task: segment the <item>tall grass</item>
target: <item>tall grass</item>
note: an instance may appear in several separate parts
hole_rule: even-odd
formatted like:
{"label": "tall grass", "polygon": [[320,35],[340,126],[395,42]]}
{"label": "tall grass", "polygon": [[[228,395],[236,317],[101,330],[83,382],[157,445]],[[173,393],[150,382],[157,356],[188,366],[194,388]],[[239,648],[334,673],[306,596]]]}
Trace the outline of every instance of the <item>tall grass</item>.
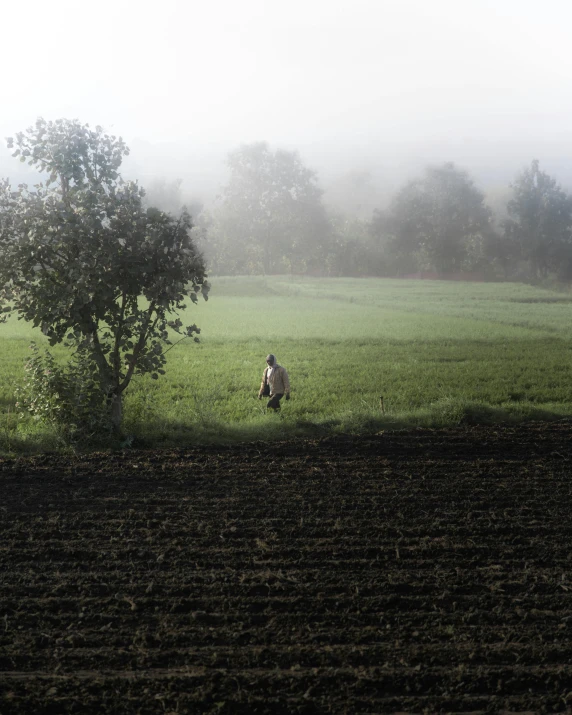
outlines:
{"label": "tall grass", "polygon": [[[209,303],[189,308],[188,320],[202,327],[201,344],[184,341],[168,353],[167,375],[158,381],[140,377],[131,384],[125,400],[125,431],[134,437],[134,444],[149,446],[282,438],[338,432],[523,419],[551,419],[572,416],[571,330],[572,295],[516,284],[486,284],[360,279],[271,278],[215,278]],[[13,451],[58,447],[57,436],[31,420],[15,422],[13,388],[23,377],[23,364],[31,338],[41,344],[43,337],[21,322],[12,321],[0,327],[1,342],[0,425],[0,450]],[[267,352],[273,352],[290,373],[293,399],[284,405],[280,415],[266,413],[265,404],[256,398]]]}

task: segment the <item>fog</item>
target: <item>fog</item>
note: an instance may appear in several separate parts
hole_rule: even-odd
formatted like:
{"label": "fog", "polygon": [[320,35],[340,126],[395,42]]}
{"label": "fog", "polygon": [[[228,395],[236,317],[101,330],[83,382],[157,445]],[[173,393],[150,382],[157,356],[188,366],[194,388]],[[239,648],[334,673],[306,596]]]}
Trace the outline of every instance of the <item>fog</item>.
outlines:
{"label": "fog", "polygon": [[[124,174],[146,182],[182,180],[183,195],[210,202],[225,179],[226,153],[246,142],[267,141],[273,147],[299,151],[304,162],[316,171],[324,189],[334,194],[343,176],[352,172],[370,172],[381,204],[394,189],[429,163],[452,161],[470,172],[482,189],[503,187],[534,157],[565,186],[572,186],[572,48],[568,37],[572,19],[572,6],[564,0],[433,0],[402,0],[398,3],[385,0],[292,0],[286,4],[264,0],[144,3],[119,0],[79,4],[70,0],[33,1],[3,6],[3,71],[0,136],[8,136],[31,125],[38,116],[76,118],[124,137],[132,151],[124,166]],[[20,182],[27,174],[3,146],[0,151],[0,175]]]}

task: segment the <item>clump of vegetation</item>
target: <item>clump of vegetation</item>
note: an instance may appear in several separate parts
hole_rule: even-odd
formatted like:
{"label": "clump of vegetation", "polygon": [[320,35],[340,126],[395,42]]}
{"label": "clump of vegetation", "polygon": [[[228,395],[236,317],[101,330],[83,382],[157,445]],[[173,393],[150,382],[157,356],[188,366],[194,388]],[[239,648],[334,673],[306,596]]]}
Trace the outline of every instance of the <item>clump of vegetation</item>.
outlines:
{"label": "clump of vegetation", "polygon": [[24,382],[15,392],[17,410],[22,418],[28,415],[49,425],[65,444],[90,443],[110,438],[112,431],[109,397],[102,391],[100,383],[94,376],[96,369],[91,363],[92,359],[89,353],[78,353],[69,361],[63,365],[59,364],[49,351],[41,352],[35,342],[31,346],[33,354],[25,363],[26,378]]}

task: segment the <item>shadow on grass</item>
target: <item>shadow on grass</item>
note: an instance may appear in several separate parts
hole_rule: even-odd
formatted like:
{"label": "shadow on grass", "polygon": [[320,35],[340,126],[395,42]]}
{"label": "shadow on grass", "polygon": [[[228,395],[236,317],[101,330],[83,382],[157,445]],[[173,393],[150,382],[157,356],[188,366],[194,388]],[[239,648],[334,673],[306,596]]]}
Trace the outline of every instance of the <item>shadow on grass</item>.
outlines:
{"label": "shadow on grass", "polygon": [[444,428],[466,425],[514,424],[518,422],[572,420],[572,406],[561,404],[506,403],[499,406],[453,398],[444,398],[423,408],[408,411],[383,413],[370,411],[348,412],[326,420],[315,420],[300,417],[285,411],[281,414],[266,413],[248,423],[231,423],[213,419],[194,423],[156,419],[126,423],[123,438],[73,444],[67,443],[53,431],[39,429],[27,432],[16,428],[0,428],[0,455],[27,455],[49,452],[76,454],[89,451],[127,449],[194,448],[203,446],[234,445],[242,443],[283,441],[296,438],[318,439],[343,434],[370,434],[385,431],[400,431],[418,428]]}
{"label": "shadow on grass", "polygon": [[133,448],[174,447],[189,447],[203,445],[226,445],[261,441],[268,442],[299,437],[317,438],[329,435],[339,429],[340,421],[335,419],[315,422],[307,419],[297,419],[281,414],[268,413],[256,420],[246,424],[217,421],[189,423],[159,420],[154,423],[131,425],[127,439]]}
{"label": "shadow on grass", "polygon": [[500,405],[491,405],[487,403],[465,400],[461,398],[444,398],[423,409],[404,415],[408,422],[411,418],[418,424],[414,426],[441,427],[463,425],[468,425],[514,423],[530,421],[553,421],[572,417],[572,407],[558,403],[554,404],[537,405],[533,403],[521,401],[504,403]]}
{"label": "shadow on grass", "polygon": [[537,406],[531,403],[508,403],[498,406],[450,398],[444,398],[424,408],[405,412],[373,413],[369,411],[345,413],[328,420],[315,420],[297,417],[291,414],[267,414],[249,423],[230,423],[216,420],[191,424],[174,421],[162,421],[132,426],[131,446],[135,448],[172,447],[246,443],[254,441],[274,441],[305,437],[313,439],[340,434],[369,434],[382,431],[405,430],[421,427],[430,428],[441,428],[467,425],[515,423],[531,421],[553,421],[572,418],[572,409],[564,405],[547,405]]}

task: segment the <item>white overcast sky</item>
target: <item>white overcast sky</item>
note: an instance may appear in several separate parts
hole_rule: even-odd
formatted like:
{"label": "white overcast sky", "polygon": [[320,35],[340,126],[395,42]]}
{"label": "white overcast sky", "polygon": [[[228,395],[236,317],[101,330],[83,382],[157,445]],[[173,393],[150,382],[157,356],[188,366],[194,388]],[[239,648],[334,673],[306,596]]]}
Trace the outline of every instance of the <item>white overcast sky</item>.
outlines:
{"label": "white overcast sky", "polygon": [[[133,149],[130,168],[144,176],[159,175],[201,183],[201,166],[206,181],[229,149],[249,141],[266,140],[274,147],[297,149],[308,164],[325,175],[366,166],[386,168],[452,160],[477,173],[510,175],[536,157],[561,180],[572,177],[572,2],[568,0],[205,0],[82,0],[4,0],[1,13],[3,70],[1,83],[0,137],[27,128],[39,116],[77,118],[123,136]],[[11,175],[18,166],[2,147],[0,151],[0,176]]]}

